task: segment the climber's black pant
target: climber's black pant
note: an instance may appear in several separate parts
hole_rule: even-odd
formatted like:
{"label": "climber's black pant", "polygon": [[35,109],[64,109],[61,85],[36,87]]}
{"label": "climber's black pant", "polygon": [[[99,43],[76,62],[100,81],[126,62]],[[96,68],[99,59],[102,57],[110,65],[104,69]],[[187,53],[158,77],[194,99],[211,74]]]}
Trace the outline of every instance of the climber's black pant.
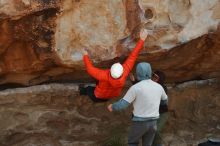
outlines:
{"label": "climber's black pant", "polygon": [[95,89],[95,87],[89,86],[87,87],[81,87],[79,88],[80,92],[80,95],[88,95],[92,101],[97,102],[105,102],[109,100],[107,99],[100,99],[96,97],[94,93]]}

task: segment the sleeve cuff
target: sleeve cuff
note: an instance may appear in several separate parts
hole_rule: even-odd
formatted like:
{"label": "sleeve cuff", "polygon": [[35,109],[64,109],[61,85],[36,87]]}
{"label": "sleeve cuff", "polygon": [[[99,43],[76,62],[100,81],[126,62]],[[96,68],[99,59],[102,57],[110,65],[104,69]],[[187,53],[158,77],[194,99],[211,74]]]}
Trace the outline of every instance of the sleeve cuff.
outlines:
{"label": "sleeve cuff", "polygon": [[123,99],[120,100],[112,105],[112,107],[113,111],[117,111],[122,110],[128,107],[130,103]]}
{"label": "sleeve cuff", "polygon": [[145,41],[141,39],[139,39],[138,43],[143,44]]}
{"label": "sleeve cuff", "polygon": [[84,55],[83,57],[84,59],[89,57],[87,56],[89,55]]}

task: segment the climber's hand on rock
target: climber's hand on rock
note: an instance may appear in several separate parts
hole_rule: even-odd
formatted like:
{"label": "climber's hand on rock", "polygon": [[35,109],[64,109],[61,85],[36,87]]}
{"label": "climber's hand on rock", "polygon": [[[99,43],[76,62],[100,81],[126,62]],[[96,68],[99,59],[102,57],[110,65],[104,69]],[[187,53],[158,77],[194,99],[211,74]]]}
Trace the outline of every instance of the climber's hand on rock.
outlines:
{"label": "climber's hand on rock", "polygon": [[142,29],[144,30],[141,30],[140,35],[140,39],[144,41],[145,41],[146,37],[147,39],[148,33],[146,29]]}
{"label": "climber's hand on rock", "polygon": [[83,56],[84,55],[88,55],[88,52],[86,48],[85,47],[82,51]]}
{"label": "climber's hand on rock", "polygon": [[109,106],[107,107],[110,113],[111,112],[113,111],[112,106],[112,104],[109,104],[111,105],[107,105]]}

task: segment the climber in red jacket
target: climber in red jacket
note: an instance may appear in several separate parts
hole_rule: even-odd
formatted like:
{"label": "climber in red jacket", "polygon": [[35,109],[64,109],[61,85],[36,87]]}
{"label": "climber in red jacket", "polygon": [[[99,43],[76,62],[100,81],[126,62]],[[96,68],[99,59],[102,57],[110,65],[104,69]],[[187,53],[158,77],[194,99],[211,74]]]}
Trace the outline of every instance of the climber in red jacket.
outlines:
{"label": "climber in red jacket", "polygon": [[86,67],[87,72],[94,78],[98,81],[96,87],[89,86],[85,88],[86,87],[79,87],[80,93],[82,95],[87,95],[95,102],[103,102],[115,97],[119,96],[126,81],[127,77],[132,69],[138,56],[138,55],[144,44],[145,39],[147,38],[148,34],[147,30],[144,30],[140,32],[140,39],[131,53],[123,64],[117,63],[113,64],[110,69],[101,69],[94,67],[89,58],[87,54],[83,56],[83,60]]}

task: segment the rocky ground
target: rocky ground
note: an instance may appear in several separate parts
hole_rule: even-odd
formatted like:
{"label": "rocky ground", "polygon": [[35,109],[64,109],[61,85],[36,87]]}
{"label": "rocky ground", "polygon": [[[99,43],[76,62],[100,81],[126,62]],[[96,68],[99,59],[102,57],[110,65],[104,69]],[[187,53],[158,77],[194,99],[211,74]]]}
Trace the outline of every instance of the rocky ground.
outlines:
{"label": "rocky ground", "polygon": [[[48,84],[46,85],[39,85],[25,88],[9,89],[0,92],[0,145],[3,146],[85,146],[122,146],[126,141],[127,133],[131,114],[130,109],[123,112],[115,113],[109,113],[105,107],[112,101],[105,103],[93,103],[85,96],[79,96],[77,91],[79,87],[74,84]],[[163,132],[164,141],[167,146],[194,146],[205,139],[210,136],[220,136],[220,86],[219,81],[215,79],[216,80],[194,81],[176,85],[169,85],[169,106],[171,111],[169,119]]]}

